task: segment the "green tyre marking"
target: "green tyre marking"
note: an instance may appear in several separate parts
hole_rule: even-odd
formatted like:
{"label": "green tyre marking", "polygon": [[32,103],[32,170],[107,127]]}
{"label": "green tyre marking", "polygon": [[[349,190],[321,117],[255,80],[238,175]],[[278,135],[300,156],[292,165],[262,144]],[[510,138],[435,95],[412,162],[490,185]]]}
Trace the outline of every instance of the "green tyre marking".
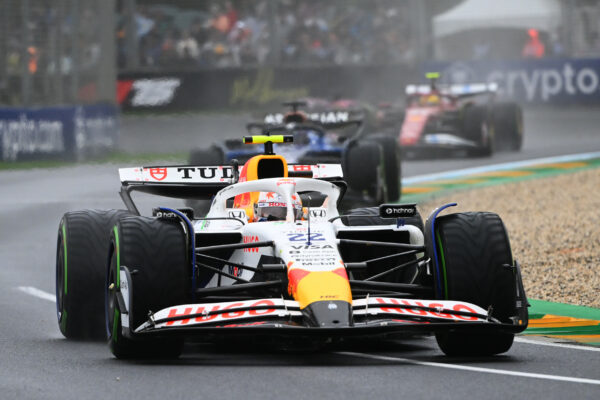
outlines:
{"label": "green tyre marking", "polygon": [[[117,262],[115,278],[115,291],[120,289],[120,246],[119,241],[118,228],[116,224],[113,229],[115,237],[115,249],[117,256]],[[115,299],[115,306],[114,304],[115,309],[113,321],[112,337],[110,338],[115,342],[117,342],[117,335],[118,325],[119,311],[117,308],[116,297]]]}
{"label": "green tyre marking", "polygon": [[67,292],[67,270],[68,272],[67,265],[67,242],[65,224],[64,222],[62,225],[63,242],[64,246],[64,293],[66,296]]}
{"label": "green tyre marking", "polygon": [[447,282],[446,272],[445,259],[439,232],[436,232],[436,235],[438,243],[438,247],[440,251],[440,256],[441,260],[442,268],[444,283],[444,297],[447,301],[448,297],[448,293]]}
{"label": "green tyre marking", "polygon": [[67,312],[68,311],[64,310],[61,312],[61,316],[60,325],[61,329],[64,333],[66,331],[66,327],[67,323],[66,324],[67,318]]}
{"label": "green tyre marking", "polygon": [[118,339],[117,336],[118,324],[119,316],[119,312],[116,308],[115,310],[113,322],[112,336],[112,340],[116,343]]}

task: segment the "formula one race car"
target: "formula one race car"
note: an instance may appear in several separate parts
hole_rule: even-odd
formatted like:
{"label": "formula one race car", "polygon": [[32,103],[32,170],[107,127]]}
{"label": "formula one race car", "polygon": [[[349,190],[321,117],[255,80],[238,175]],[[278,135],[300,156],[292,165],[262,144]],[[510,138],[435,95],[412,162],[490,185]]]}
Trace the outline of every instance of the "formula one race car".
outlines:
{"label": "formula one race car", "polygon": [[[315,111],[323,106],[320,102],[309,112],[301,111],[297,108],[308,105],[306,101],[296,101],[283,104],[292,107],[291,111],[284,114],[267,114],[261,122],[248,123],[247,128],[251,134],[293,135],[294,139],[293,145],[275,147],[276,151],[285,156],[288,161],[303,164],[328,163],[341,163],[349,188],[349,192],[346,197],[347,203],[352,198],[352,204],[375,204],[398,201],[401,193],[401,154],[396,140],[392,135],[376,134],[365,137],[362,133],[362,120],[350,119],[351,115],[349,111]],[[217,143],[208,148],[193,150],[190,155],[189,164],[194,165],[219,165],[235,160],[241,163],[262,152],[261,145],[245,146],[238,138]],[[196,201],[189,205],[200,211],[206,211],[209,204]]]}
{"label": "formula one race car", "polygon": [[[166,358],[179,356],[184,341],[213,341],[230,336],[321,345],[356,338],[388,337],[400,333],[422,332],[435,333],[440,348],[446,355],[494,355],[510,349],[515,334],[528,326],[527,304],[519,265],[512,256],[508,237],[500,217],[487,211],[438,215],[453,203],[437,208],[424,225],[414,203],[355,209],[341,216],[336,208],[346,189],[340,165],[314,165],[309,174],[299,172],[280,155],[271,154],[272,142],[284,142],[292,137],[268,138],[265,154],[252,157],[240,170],[228,165],[210,167],[194,166],[120,168],[121,195],[128,210],[66,212],[58,230],[56,277],[58,324],[66,338],[108,337],[110,348],[117,358]],[[130,195],[134,191],[179,198],[215,195],[208,215],[195,218],[190,209],[155,208],[152,217],[141,216]],[[324,195],[320,205],[310,201],[317,192]],[[249,137],[247,143],[265,139]]]}
{"label": "formula one race car", "polygon": [[520,151],[523,139],[522,109],[514,102],[495,103],[497,84],[438,85],[436,82],[439,77],[438,73],[426,74],[430,81],[430,85],[410,85],[406,87],[407,106],[387,105],[380,110],[380,121],[386,125],[388,130],[395,131],[404,154],[408,157],[421,156],[436,156],[442,154],[465,154],[469,156],[489,156],[497,149]]}

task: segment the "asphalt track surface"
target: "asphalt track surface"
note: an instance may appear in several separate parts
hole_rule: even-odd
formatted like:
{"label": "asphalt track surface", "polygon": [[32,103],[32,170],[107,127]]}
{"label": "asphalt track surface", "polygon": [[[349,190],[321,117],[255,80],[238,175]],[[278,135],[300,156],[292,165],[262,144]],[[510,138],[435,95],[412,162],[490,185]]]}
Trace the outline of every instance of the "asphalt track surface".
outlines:
{"label": "asphalt track surface", "polygon": [[[290,398],[294,399],[431,398],[453,399],[472,398],[503,399],[509,398],[580,399],[600,398],[600,350],[586,347],[567,347],[521,339],[504,355],[486,359],[456,359],[444,357],[431,337],[408,338],[392,342],[356,343],[324,352],[297,351],[293,352],[274,351],[267,346],[254,347],[239,339],[224,346],[188,346],[182,359],[171,362],[125,362],[114,359],[104,343],[66,341],[59,333],[53,304],[56,231],[63,212],[84,208],[122,208],[117,192],[119,184],[115,165],[97,166],[83,165],[56,169],[0,172],[0,384],[0,399],[160,398],[253,399]],[[528,110],[525,115],[526,136],[523,151],[516,153],[499,153],[488,159],[428,161],[412,161],[404,163],[404,176],[409,176],[525,159],[600,150],[600,113],[593,109],[581,110]],[[139,147],[147,151],[172,151],[189,149],[223,135],[237,137],[236,125],[245,121],[241,115],[229,118],[211,116],[171,118],[125,118],[122,145],[127,150]],[[153,203],[145,197],[140,199],[147,212]],[[203,130],[198,135],[190,136],[190,128]]]}

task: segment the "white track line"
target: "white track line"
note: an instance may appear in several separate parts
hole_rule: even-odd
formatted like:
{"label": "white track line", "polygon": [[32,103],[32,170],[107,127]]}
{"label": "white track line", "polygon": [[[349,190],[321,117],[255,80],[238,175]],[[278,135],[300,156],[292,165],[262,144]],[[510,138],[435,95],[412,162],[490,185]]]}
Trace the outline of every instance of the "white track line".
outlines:
{"label": "white track line", "polygon": [[41,299],[53,302],[56,302],[56,297],[55,295],[30,286],[21,286],[17,288],[17,289],[23,292],[32,296],[37,297]]}
{"label": "white track line", "polygon": [[565,162],[587,160],[596,158],[600,158],[600,152],[587,153],[550,157],[526,160],[522,161],[496,164],[484,166],[430,174],[415,176],[402,179],[402,184],[406,185],[444,179],[456,178],[481,173],[514,169],[519,168],[542,164]]}
{"label": "white track line", "polygon": [[571,344],[550,342],[537,340],[528,339],[520,337],[516,337],[515,342],[537,345],[556,347],[571,349],[582,350],[587,351],[600,352],[600,347],[594,347],[586,345],[575,345]]}
{"label": "white track line", "polygon": [[583,383],[596,385],[600,385],[600,380],[544,374],[523,372],[489,368],[474,367],[462,365],[420,361],[406,358],[375,355],[363,353],[349,352],[336,352],[339,354],[348,356],[372,359],[385,361],[400,362],[409,364],[434,367],[469,371],[522,377],[558,381],[562,381],[576,383]]}

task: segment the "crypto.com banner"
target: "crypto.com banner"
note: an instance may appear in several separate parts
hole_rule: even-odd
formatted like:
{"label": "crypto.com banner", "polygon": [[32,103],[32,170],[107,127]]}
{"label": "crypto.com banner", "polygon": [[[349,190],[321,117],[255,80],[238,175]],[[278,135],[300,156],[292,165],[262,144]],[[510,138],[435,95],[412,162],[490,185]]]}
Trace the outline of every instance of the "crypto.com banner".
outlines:
{"label": "crypto.com banner", "polygon": [[494,82],[498,83],[503,97],[511,98],[520,103],[543,104],[600,104],[600,59],[544,59],[540,60],[486,61],[455,62],[451,63],[427,63],[422,71],[438,71],[442,73],[442,81],[449,83]]}
{"label": "crypto.com banner", "polygon": [[118,110],[115,106],[106,104],[98,105],[31,108],[0,108],[0,161],[14,161],[20,159],[34,159],[50,156],[66,156],[70,158],[80,159],[86,155],[115,147],[118,136]]}

